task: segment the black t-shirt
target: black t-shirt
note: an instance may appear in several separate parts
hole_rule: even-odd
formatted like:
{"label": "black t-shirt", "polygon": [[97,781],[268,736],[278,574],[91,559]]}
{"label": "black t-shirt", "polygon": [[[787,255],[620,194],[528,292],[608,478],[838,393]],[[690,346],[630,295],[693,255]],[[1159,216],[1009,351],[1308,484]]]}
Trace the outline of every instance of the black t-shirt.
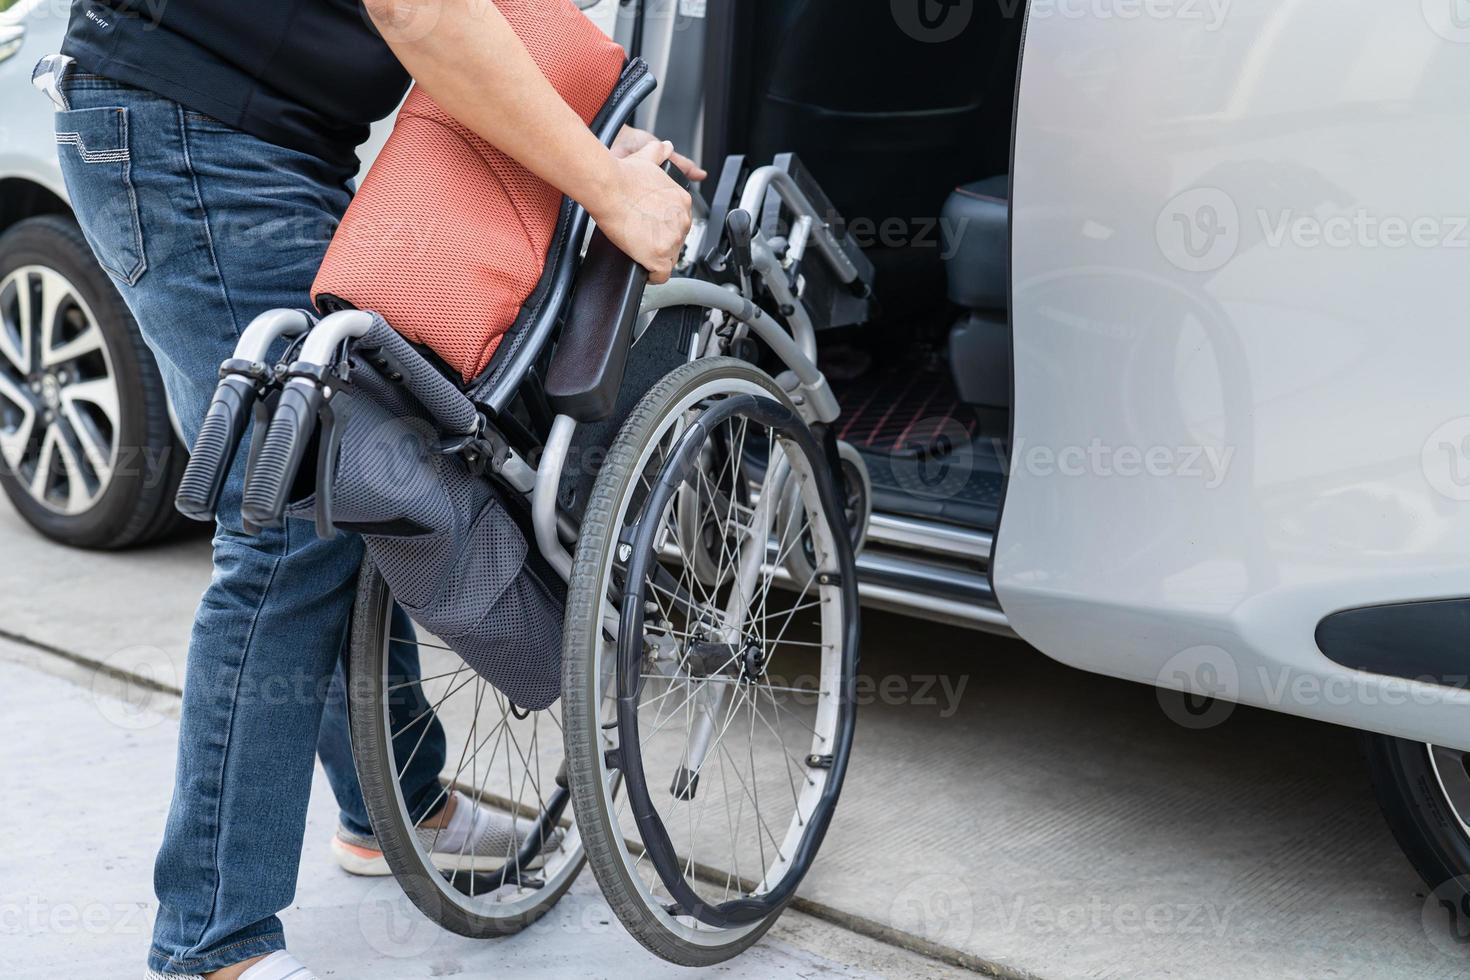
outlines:
{"label": "black t-shirt", "polygon": [[409,76],[374,28],[357,0],[81,0],[73,6],[62,52],[76,59],[81,69],[159,94],[275,144],[306,151],[334,162],[351,162],[356,146],[367,138],[370,124],[393,112],[409,85]]}

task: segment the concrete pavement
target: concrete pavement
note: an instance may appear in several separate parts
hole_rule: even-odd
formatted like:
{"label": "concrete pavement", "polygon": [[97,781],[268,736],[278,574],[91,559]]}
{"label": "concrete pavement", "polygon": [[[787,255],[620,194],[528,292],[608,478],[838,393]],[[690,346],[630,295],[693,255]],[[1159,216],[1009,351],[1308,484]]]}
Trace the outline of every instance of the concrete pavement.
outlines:
{"label": "concrete pavement", "polygon": [[[148,882],[169,796],[177,728],[166,697],[118,699],[126,690],[17,644],[0,640],[0,718],[4,718],[6,802],[0,823],[0,974],[9,980],[55,980],[60,977],[120,978],[140,975],[155,911]],[[594,977],[683,978],[688,972],[653,959],[617,926],[588,873],[540,923],[514,938],[490,942],[467,940],[443,931],[417,913],[391,879],[356,879],[339,871],[325,845],[335,825],[335,808],[324,778],[315,780],[295,905],[282,914],[292,951],[321,976],[362,980],[413,980],[453,976]],[[845,978],[961,976],[961,972],[793,912],[761,945],[719,972],[731,978]]]}
{"label": "concrete pavement", "polygon": [[[873,613],[865,619],[864,673],[869,678],[849,780],[830,835],[799,902],[818,918],[790,914],[762,948],[724,970],[730,976],[830,975],[945,976],[951,968],[894,949],[892,942],[1005,976],[1050,978],[1373,978],[1470,978],[1470,946],[1451,935],[1385,828],[1365,781],[1354,732],[1242,708],[1224,724],[1199,732],[1176,726],[1156,691],[1069,671],[1016,643]],[[30,973],[0,970],[6,976],[55,976],[60,965],[109,964],[105,977],[136,958],[148,931],[121,910],[149,907],[148,864],[162,818],[172,761],[172,710],[194,603],[208,579],[208,542],[200,537],[141,552],[96,556],[43,542],[0,504],[0,636],[0,662],[0,739],[9,798],[0,822],[0,944],[0,967],[20,948]],[[337,875],[322,846],[332,822],[329,795],[319,779],[297,905],[285,915],[298,951],[319,969],[347,977],[416,977],[498,969],[661,976],[661,968],[612,923],[588,876],[543,927],[551,938],[479,945],[441,934],[406,907],[391,885],[365,885]],[[101,902],[100,933],[51,923]],[[42,930],[22,935],[6,923],[36,902]],[[112,672],[146,676],[150,684],[116,685]]]}

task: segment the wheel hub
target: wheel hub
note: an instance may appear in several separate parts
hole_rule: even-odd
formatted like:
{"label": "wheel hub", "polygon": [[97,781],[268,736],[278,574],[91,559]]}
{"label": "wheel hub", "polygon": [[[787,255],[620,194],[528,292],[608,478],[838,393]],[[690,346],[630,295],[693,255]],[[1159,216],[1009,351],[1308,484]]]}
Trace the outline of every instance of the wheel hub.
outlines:
{"label": "wheel hub", "polygon": [[764,675],[769,662],[767,653],[758,643],[752,642],[746,646],[741,659],[742,679],[752,683],[758,682]]}
{"label": "wheel hub", "polygon": [[62,402],[62,383],[54,372],[48,372],[43,378],[40,384],[40,393],[43,405],[53,415],[60,410]]}
{"label": "wheel hub", "polygon": [[720,675],[735,675],[740,669],[740,655],[733,644],[707,640],[701,640],[690,643],[686,655],[686,661],[690,675],[694,677],[708,677]]}

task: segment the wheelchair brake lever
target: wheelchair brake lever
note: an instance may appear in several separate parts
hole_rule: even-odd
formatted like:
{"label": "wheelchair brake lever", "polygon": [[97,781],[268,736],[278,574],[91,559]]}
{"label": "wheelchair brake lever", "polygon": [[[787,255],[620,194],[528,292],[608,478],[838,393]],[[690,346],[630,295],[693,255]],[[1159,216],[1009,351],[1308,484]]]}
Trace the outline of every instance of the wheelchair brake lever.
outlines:
{"label": "wheelchair brake lever", "polygon": [[742,209],[735,209],[728,214],[726,221],[727,230],[731,245],[730,260],[739,278],[742,296],[748,299],[753,298],[753,261],[752,246],[754,231],[754,222],[749,212]]}
{"label": "wheelchair brake lever", "polygon": [[315,522],[317,536],[323,540],[332,540],[338,535],[334,523],[334,488],[342,441],[347,430],[351,407],[351,395],[339,391],[334,397],[325,401],[319,411],[319,450],[316,465],[316,497]]}
{"label": "wheelchair brake lever", "polygon": [[[263,435],[269,427],[270,421],[279,403],[280,387],[276,386],[264,397],[257,400],[253,406],[253,415],[254,431],[258,436],[252,439],[249,447],[246,464],[246,474],[256,471],[259,464],[259,457],[264,441]],[[260,534],[263,528],[242,514],[242,526],[245,533],[252,536]]]}

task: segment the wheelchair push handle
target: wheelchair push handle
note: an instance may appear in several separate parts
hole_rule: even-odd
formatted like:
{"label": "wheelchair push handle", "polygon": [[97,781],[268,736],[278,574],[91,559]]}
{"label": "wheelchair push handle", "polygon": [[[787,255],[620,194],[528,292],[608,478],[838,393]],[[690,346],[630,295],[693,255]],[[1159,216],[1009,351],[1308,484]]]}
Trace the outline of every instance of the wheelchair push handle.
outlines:
{"label": "wheelchair push handle", "polygon": [[214,520],[220,495],[248,425],[252,408],[271,376],[264,360],[271,346],[282,337],[300,335],[310,328],[313,319],[301,310],[275,310],[259,316],[242,334],[233,357],[221,366],[221,377],[194,444],[176,495],[175,506],[185,517],[202,522]]}
{"label": "wheelchair push handle", "polygon": [[318,427],[318,417],[326,400],[324,382],[335,364],[344,342],[362,337],[375,325],[376,317],[364,311],[350,310],[331,314],[311,331],[303,344],[299,359],[288,368],[290,379],[282,389],[268,428],[254,438],[261,440],[258,451],[253,449],[247,472],[241,511],[244,520],[260,528],[281,526],[303,462]]}
{"label": "wheelchair push handle", "polygon": [[232,374],[222,379],[216,390],[206,415],[202,422],[176,495],[175,506],[185,517],[205,523],[214,519],[220,495],[247,426],[251,406],[256,396],[255,384],[247,378]]}
{"label": "wheelchair push handle", "polygon": [[241,510],[244,519],[257,527],[277,527],[282,525],[292,489],[316,427],[318,413],[323,401],[320,389],[302,379],[293,379],[283,390],[259,451],[253,455],[247,475]]}

